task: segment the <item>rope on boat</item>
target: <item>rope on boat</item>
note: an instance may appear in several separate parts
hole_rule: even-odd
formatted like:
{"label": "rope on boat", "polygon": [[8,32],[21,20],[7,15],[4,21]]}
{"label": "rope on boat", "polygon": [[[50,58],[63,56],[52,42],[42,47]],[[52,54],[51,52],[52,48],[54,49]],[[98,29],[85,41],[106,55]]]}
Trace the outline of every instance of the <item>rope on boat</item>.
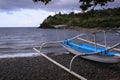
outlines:
{"label": "rope on boat", "polygon": [[53,63],[63,69],[77,78],[81,80],[87,80],[87,79],[80,75],[72,71],[66,67],[57,62],[46,55],[41,52],[35,48],[32,48],[45,58]]}

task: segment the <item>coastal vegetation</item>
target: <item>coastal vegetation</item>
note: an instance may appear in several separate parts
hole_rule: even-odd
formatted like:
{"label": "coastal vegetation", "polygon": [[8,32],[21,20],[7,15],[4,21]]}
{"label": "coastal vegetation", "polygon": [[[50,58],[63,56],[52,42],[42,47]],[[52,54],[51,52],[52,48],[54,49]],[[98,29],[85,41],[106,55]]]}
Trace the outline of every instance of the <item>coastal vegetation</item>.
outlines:
{"label": "coastal vegetation", "polygon": [[[59,13],[54,15],[55,16],[48,16],[39,27],[42,28],[53,28],[57,26],[63,27],[64,26],[68,28],[73,28],[73,26],[76,27],[92,28],[97,27],[106,28],[110,27],[108,28],[116,28],[120,27],[120,8],[116,8],[112,9],[108,8],[109,9],[104,9],[108,3],[116,1],[114,0],[79,0],[80,5],[79,8],[83,10],[82,11],[81,13],[77,13],[77,14],[73,12],[72,12],[68,14],[62,14],[60,11]],[[50,2],[52,2],[52,0],[33,0],[33,2],[40,2],[38,1],[42,2],[46,5]],[[95,10],[96,5],[97,6],[99,6],[103,8],[103,10]]]}
{"label": "coastal vegetation", "polygon": [[108,8],[110,9],[98,10],[92,10],[87,12],[81,13],[76,13],[72,12],[68,14],[62,14],[60,11],[59,13],[54,15],[55,16],[51,16],[51,15],[46,18],[43,22],[44,23],[40,24],[40,28],[52,28],[56,25],[67,25],[69,29],[70,28],[74,26],[75,27],[93,28],[97,27],[106,28],[116,28],[120,27],[120,8],[116,8],[112,9]]}

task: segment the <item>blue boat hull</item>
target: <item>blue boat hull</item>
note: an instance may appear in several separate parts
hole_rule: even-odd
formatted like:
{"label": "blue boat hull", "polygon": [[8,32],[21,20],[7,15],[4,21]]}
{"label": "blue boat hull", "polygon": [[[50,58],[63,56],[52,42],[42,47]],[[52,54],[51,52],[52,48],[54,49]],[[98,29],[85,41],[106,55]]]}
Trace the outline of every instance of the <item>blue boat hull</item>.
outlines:
{"label": "blue boat hull", "polygon": [[[85,58],[85,59],[93,60],[93,61],[102,62],[102,63],[117,63],[120,62],[120,57],[117,56],[113,56],[113,54],[115,54],[115,52],[110,51],[109,54],[105,55],[103,54],[101,55],[101,54],[94,54],[94,55],[85,55],[85,56],[84,55],[79,57]],[[94,52],[95,48],[90,46],[87,46],[87,49],[86,49],[86,46],[84,47],[82,46],[82,48],[84,48],[84,49],[80,49],[79,47],[81,47],[79,45],[76,45],[77,44],[71,43],[71,44],[68,44],[68,43],[67,44],[66,43],[62,43],[62,45],[67,50],[70,52],[76,55],[82,55],[83,53],[89,54],[89,53]],[[97,48],[99,52],[99,50],[104,50],[104,48],[101,48],[101,47]],[[86,49],[86,50],[85,49]]]}

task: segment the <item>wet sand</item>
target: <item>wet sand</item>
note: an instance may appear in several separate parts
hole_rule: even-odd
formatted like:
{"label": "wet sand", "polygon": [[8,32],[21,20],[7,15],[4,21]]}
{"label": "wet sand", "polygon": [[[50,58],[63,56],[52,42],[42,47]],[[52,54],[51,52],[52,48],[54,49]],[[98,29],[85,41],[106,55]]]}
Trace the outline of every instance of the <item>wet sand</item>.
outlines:
{"label": "wet sand", "polygon": [[[12,58],[8,58],[0,59],[0,80],[78,80],[78,79],[71,75],[55,65],[44,58],[40,56],[36,56],[38,57],[30,57]],[[120,80],[120,63],[116,64],[107,64],[99,63],[87,60],[80,58],[76,58],[72,66],[72,70],[83,76],[89,80]],[[51,54],[47,55],[49,56],[53,59],[57,61],[67,67],[69,67],[69,63],[71,59],[73,56],[72,54],[68,54],[56,55]]]}

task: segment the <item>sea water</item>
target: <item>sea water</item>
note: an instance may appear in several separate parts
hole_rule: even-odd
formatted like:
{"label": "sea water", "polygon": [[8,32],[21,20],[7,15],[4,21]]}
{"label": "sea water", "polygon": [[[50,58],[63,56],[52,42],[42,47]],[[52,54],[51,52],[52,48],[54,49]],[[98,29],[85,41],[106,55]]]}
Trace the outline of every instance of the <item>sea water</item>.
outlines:
{"label": "sea water", "polygon": [[[33,51],[33,47],[37,47],[41,45],[42,41],[43,42],[51,41],[62,40],[67,36],[71,37],[76,35],[76,32],[73,30],[65,30],[49,29],[43,29],[33,28],[27,27],[29,28],[0,28],[0,58],[13,57],[18,57],[31,56],[36,55],[34,49]],[[49,46],[51,47],[47,47],[46,52],[47,50],[47,49],[51,49],[51,51],[55,51],[60,52],[58,51],[62,49],[58,46],[56,47]]]}
{"label": "sea water", "polygon": [[[94,37],[90,35],[89,32],[84,30],[84,31],[81,30],[77,31],[79,30],[63,29],[44,29],[32,28],[28,27],[26,28],[0,28],[0,58],[15,57],[20,57],[35,56],[37,55],[35,51],[34,52],[33,47],[37,47],[41,45],[41,43],[51,41],[63,40],[64,39],[73,37],[83,32],[87,34],[89,34],[91,41],[93,38]],[[120,36],[116,35],[116,32],[114,31],[110,31],[112,32],[107,32],[108,36],[107,37],[108,41],[107,42],[109,46],[110,44],[110,46],[118,42],[120,42]],[[47,47],[46,45],[45,51],[47,52],[51,52],[49,51],[56,53],[54,54],[59,54],[65,51],[60,45],[53,44],[55,45],[53,46],[54,45],[50,46]],[[104,44],[103,38],[103,34],[101,33],[99,33],[96,38],[98,40],[96,41]]]}

